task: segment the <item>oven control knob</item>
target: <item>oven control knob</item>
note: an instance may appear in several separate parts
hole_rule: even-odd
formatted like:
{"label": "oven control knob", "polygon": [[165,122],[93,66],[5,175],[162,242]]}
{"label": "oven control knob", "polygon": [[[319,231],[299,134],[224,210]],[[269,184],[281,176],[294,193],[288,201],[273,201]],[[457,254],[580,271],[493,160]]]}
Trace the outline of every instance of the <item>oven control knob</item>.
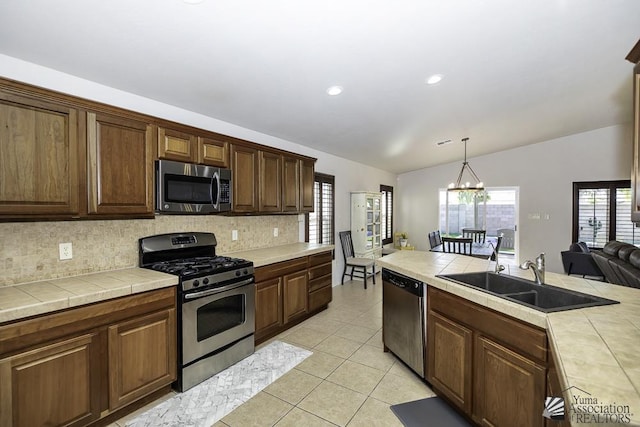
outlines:
{"label": "oven control knob", "polygon": [[202,282],[203,285],[207,285],[209,283],[209,279],[208,278],[204,278]]}
{"label": "oven control knob", "polygon": [[200,285],[198,284],[200,284],[198,280],[197,279],[193,281],[193,286],[196,287]]}
{"label": "oven control knob", "polygon": [[235,274],[236,276],[240,276],[241,275],[241,271],[240,270],[236,270]]}

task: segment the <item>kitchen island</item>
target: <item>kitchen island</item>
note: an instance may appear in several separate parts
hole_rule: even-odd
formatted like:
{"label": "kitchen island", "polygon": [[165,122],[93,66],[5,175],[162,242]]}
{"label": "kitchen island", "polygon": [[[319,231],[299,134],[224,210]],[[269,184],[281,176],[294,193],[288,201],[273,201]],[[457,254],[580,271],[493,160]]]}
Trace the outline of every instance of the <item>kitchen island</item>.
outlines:
{"label": "kitchen island", "polygon": [[[430,287],[437,288],[478,305],[546,330],[565,403],[569,411],[571,425],[640,425],[640,296],[640,290],[576,277],[547,272],[545,283],[572,290],[620,301],[620,304],[565,311],[548,314],[469,287],[436,277],[436,275],[493,270],[495,263],[475,258],[452,254],[415,251],[400,251],[376,260],[378,266],[424,281]],[[532,272],[511,267],[505,273],[516,276],[532,279]],[[619,424],[606,422],[618,418]]]}

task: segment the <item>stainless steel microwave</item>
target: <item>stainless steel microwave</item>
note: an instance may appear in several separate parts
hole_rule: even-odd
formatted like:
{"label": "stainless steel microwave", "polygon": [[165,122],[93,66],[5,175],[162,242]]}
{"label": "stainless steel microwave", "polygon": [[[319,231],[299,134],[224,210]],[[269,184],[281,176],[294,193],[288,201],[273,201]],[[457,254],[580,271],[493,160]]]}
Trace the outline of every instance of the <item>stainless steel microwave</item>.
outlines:
{"label": "stainless steel microwave", "polygon": [[232,198],[231,189],[231,170],[216,167],[164,160],[159,160],[155,162],[156,195],[156,211],[160,213],[187,214],[201,214],[230,211]]}

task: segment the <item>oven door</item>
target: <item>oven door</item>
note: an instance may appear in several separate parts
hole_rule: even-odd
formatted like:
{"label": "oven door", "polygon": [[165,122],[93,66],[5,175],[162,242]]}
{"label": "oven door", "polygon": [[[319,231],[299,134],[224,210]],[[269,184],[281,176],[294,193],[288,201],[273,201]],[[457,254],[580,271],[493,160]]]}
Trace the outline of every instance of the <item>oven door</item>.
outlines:
{"label": "oven door", "polygon": [[243,281],[220,288],[187,294],[182,297],[182,366],[186,365],[225,346],[254,333],[255,329],[255,285],[252,277]]}

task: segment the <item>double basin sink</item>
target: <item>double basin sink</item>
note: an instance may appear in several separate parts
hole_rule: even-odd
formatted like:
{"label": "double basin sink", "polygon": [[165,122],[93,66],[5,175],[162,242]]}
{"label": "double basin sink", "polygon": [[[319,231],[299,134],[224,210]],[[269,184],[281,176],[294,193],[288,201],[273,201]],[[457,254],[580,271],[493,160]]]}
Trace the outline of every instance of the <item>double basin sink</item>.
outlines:
{"label": "double basin sink", "polygon": [[498,274],[490,272],[473,272],[468,273],[436,275],[453,282],[474,288],[479,290],[546,313],[582,308],[613,304],[620,302],[566,289],[546,284],[540,285],[532,281],[512,276]]}

